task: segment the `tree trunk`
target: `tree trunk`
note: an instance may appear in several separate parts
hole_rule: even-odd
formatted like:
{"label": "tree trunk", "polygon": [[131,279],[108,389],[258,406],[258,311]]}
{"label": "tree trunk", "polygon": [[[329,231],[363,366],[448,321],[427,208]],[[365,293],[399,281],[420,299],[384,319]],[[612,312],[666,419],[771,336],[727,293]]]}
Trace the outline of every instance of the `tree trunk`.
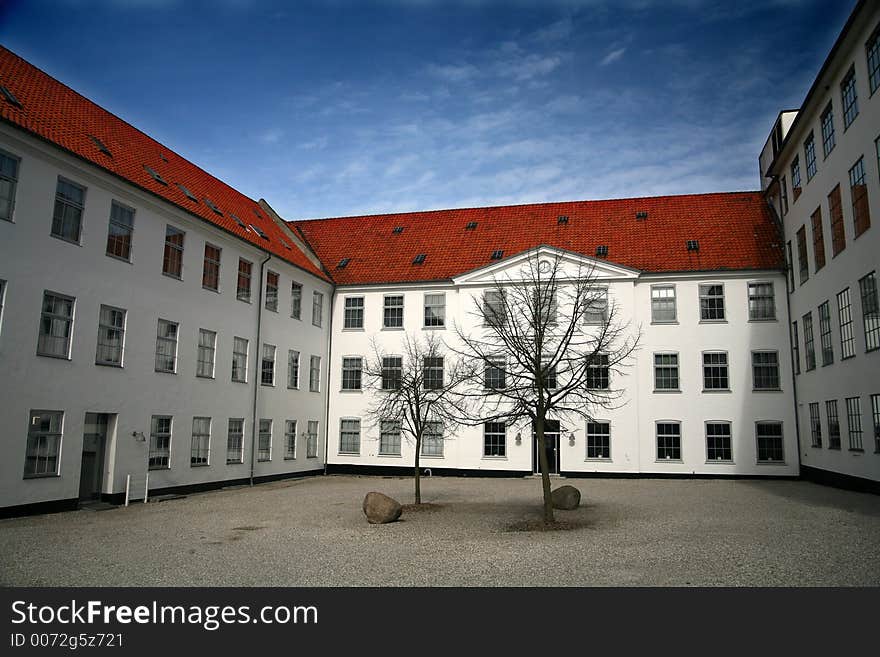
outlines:
{"label": "tree trunk", "polygon": [[542,481],[543,499],[543,512],[545,524],[553,524],[555,521],[552,503],[551,489],[546,449],[544,425],[545,421],[545,417],[538,417],[535,423],[535,430],[538,446],[539,463]]}
{"label": "tree trunk", "polygon": [[417,505],[421,504],[420,485],[420,453],[421,439],[417,437],[415,447],[415,459],[414,476],[415,498],[415,504]]}

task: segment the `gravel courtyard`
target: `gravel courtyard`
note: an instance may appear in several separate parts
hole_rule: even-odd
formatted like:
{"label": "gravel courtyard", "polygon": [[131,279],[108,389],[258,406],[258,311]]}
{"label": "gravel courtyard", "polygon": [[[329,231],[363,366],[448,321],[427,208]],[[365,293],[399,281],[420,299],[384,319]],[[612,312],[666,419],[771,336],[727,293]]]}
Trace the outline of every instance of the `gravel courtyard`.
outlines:
{"label": "gravel courtyard", "polygon": [[582,508],[556,514],[577,528],[550,532],[519,530],[540,513],[540,481],[533,479],[432,478],[423,480],[423,500],[437,505],[429,510],[405,513],[400,523],[369,526],[361,510],[362,497],[371,490],[386,492],[404,503],[412,502],[412,481],[405,478],[330,476],[196,494],[185,498],[103,511],[88,510],[0,521],[0,584],[35,586],[394,586],[421,586],[838,585],[880,585],[880,497],[834,489],[800,481],[603,479],[568,479],[582,494]]}

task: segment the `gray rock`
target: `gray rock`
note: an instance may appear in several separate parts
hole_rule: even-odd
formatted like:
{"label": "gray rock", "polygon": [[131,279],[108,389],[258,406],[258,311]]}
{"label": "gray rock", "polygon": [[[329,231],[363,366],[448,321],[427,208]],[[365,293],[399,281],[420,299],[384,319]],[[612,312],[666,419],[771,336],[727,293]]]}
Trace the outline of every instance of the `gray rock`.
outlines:
{"label": "gray rock", "polygon": [[396,521],[401,515],[402,511],[402,507],[397,501],[390,497],[378,492],[369,492],[365,497],[363,503],[363,510],[369,523],[374,524],[382,524]]}
{"label": "gray rock", "polygon": [[564,510],[572,510],[579,507],[581,495],[578,489],[569,485],[564,485],[551,492],[552,504],[554,508]]}

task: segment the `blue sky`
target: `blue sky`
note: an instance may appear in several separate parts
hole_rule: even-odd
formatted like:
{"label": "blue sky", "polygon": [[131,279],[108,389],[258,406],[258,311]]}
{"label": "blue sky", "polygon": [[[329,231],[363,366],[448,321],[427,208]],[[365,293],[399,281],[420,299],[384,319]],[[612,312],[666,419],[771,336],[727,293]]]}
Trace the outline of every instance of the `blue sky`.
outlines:
{"label": "blue sky", "polygon": [[223,0],[205,2],[174,0],[0,0],[0,43],[253,198],[264,197],[286,219],[439,208],[752,189],[758,188],[757,157],[779,109],[798,107],[854,3],[813,0],[374,0],[299,1]]}

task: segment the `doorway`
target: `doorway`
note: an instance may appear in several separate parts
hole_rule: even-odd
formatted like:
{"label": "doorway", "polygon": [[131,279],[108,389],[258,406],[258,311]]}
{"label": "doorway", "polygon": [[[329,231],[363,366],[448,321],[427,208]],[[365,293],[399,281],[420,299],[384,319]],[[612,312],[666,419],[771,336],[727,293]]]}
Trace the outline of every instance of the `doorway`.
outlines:
{"label": "doorway", "polygon": [[[546,420],[544,433],[545,443],[545,450],[547,455],[548,471],[549,474],[559,474],[559,438],[560,424],[558,420]],[[533,426],[533,473],[540,474],[540,464],[539,449],[537,437]]]}
{"label": "doorway", "polygon": [[86,413],[83,439],[79,499],[84,502],[100,500],[104,483],[104,468],[107,445],[108,426],[110,422],[110,415],[97,413]]}

